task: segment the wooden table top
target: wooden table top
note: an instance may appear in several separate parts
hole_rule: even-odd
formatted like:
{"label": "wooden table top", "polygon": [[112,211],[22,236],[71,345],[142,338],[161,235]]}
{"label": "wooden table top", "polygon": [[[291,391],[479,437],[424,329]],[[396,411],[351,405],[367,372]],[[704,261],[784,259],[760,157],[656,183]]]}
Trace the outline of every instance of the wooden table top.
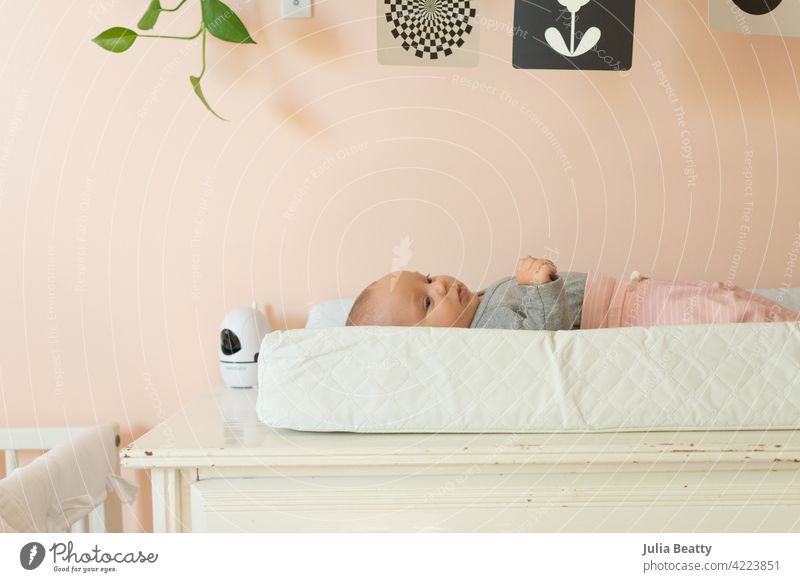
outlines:
{"label": "wooden table top", "polygon": [[306,432],[273,428],[258,422],[255,409],[257,390],[220,388],[197,400],[135,441],[121,452],[121,465],[129,468],[237,466],[264,466],[279,467],[302,466],[402,465],[543,464],[610,464],[720,462],[800,463],[800,431],[784,430],[618,432],[614,433],[440,433],[375,434]]}

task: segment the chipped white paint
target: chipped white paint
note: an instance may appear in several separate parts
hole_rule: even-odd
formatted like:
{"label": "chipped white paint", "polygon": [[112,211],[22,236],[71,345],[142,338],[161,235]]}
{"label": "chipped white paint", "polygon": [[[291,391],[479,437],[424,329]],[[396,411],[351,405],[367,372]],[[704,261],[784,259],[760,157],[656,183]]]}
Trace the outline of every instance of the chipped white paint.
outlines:
{"label": "chipped white paint", "polygon": [[154,528],[158,531],[423,531],[800,531],[800,434],[796,431],[739,431],[570,434],[390,434],[315,433],[273,429],[256,421],[254,390],[225,390],[197,401],[123,450],[123,466],[154,470]]}

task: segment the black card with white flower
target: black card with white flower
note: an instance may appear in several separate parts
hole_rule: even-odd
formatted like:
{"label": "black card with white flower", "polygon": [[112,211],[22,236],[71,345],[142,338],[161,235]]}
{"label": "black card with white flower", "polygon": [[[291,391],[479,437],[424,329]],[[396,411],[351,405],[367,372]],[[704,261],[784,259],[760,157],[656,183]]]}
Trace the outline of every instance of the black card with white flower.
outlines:
{"label": "black card with white flower", "polygon": [[630,69],[632,60],[635,0],[516,0],[514,21],[513,64],[514,68],[543,69],[572,69],[621,71]]}

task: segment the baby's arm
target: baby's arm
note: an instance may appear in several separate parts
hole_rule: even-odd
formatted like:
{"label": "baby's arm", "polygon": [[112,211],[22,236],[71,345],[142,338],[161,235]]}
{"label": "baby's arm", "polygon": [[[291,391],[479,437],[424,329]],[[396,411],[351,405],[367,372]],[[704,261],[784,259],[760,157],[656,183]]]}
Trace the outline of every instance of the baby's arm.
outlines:
{"label": "baby's arm", "polygon": [[522,258],[517,262],[516,275],[518,285],[526,287],[526,294],[520,307],[521,315],[525,320],[518,329],[559,330],[567,330],[572,329],[574,320],[570,312],[567,293],[564,287],[563,279],[558,275],[556,266],[552,261],[528,256]]}
{"label": "baby's arm", "polygon": [[521,305],[521,310],[526,320],[525,326],[521,329],[571,330],[575,321],[570,312],[568,299],[563,278],[555,274],[556,279],[548,283],[527,286],[526,293]]}

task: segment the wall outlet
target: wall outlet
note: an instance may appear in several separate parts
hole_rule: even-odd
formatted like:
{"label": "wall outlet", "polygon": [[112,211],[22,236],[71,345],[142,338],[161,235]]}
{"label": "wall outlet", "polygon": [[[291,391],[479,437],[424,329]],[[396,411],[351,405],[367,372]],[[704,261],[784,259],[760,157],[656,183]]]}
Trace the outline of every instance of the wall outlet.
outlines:
{"label": "wall outlet", "polygon": [[281,4],[281,14],[282,18],[306,18],[311,17],[311,0],[280,0]]}

